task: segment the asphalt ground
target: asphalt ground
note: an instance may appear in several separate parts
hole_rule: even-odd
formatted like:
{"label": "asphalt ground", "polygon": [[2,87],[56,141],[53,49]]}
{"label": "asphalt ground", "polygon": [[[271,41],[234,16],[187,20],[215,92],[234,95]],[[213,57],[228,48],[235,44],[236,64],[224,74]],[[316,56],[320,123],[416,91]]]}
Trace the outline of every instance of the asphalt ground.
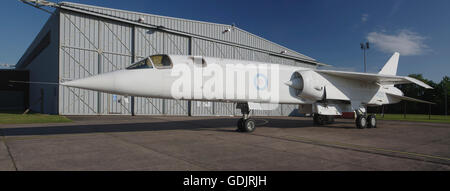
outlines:
{"label": "asphalt ground", "polygon": [[185,117],[161,116],[69,116],[74,122],[69,123],[0,125],[0,170],[17,170],[21,171],[36,170],[251,170],[286,170],[290,171],[305,170],[323,170],[327,171],[358,170],[450,170],[450,124],[389,121],[378,121],[378,129],[356,129],[352,120],[337,119],[336,123],[323,126],[314,126],[311,118],[295,117],[257,117],[258,128],[252,133],[235,132],[237,117]]}

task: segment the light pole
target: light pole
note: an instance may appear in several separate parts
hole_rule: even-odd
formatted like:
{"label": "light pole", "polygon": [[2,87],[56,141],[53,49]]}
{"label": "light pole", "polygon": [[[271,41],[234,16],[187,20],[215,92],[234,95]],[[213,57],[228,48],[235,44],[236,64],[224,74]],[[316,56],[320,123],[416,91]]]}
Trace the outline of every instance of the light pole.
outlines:
{"label": "light pole", "polygon": [[363,50],[364,58],[364,72],[366,72],[366,50],[370,49],[369,48],[369,42],[364,42],[366,43],[360,43],[361,49]]}

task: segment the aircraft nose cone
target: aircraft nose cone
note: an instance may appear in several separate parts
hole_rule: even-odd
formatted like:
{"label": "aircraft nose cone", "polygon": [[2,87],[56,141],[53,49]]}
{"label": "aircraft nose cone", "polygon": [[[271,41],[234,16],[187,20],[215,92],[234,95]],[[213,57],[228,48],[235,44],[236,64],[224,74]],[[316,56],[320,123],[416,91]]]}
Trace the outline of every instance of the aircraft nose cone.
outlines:
{"label": "aircraft nose cone", "polygon": [[107,92],[114,92],[115,90],[115,73],[117,72],[113,72],[109,73],[101,74],[85,78],[69,81],[61,83],[61,85],[71,87],[100,91]]}

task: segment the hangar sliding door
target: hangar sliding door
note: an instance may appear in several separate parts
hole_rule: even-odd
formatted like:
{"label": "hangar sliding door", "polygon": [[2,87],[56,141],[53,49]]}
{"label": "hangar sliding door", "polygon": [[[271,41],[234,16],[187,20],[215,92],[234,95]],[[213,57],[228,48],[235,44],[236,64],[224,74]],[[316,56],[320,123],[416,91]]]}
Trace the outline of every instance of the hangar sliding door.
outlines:
{"label": "hangar sliding door", "polygon": [[[135,27],[135,41],[136,61],[155,54],[168,54],[189,55],[189,38],[182,36],[167,33],[153,29],[139,27]],[[188,115],[188,102],[183,100],[166,99],[142,97],[135,97],[135,114],[140,115]]]}
{"label": "hangar sliding door", "polygon": [[[60,11],[60,18],[60,81],[79,79],[106,72],[122,69],[131,64],[131,45],[132,27],[118,22],[98,18],[72,12]],[[83,115],[116,114],[131,114],[131,104],[122,102],[120,96],[94,91],[61,86],[59,93],[59,113],[66,115]]]}
{"label": "hangar sliding door", "polygon": [[[95,19],[86,17],[79,14],[69,13],[61,11],[60,16],[60,38],[59,59],[59,80],[61,81],[78,79],[88,77],[99,73],[99,50],[98,35],[99,21]],[[94,115],[99,113],[98,91],[85,90],[71,87],[59,86],[59,114],[68,115]]]}
{"label": "hangar sliding door", "polygon": [[[123,69],[130,65],[132,61],[132,26],[118,22],[107,20],[99,20],[99,46],[101,55],[100,60],[100,73],[105,73]],[[100,110],[102,114],[122,114],[131,115],[131,102],[125,102],[120,95],[116,95],[107,93],[100,93],[100,104],[101,108]]]}

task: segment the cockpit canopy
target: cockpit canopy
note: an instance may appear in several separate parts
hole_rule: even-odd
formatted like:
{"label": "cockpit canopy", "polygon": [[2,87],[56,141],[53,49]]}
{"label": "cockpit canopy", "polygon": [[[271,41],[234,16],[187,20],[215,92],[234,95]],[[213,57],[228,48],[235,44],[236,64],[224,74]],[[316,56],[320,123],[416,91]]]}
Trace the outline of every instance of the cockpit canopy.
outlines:
{"label": "cockpit canopy", "polygon": [[172,68],[173,65],[171,60],[168,55],[155,55],[148,57],[141,60],[137,62],[126,68],[127,69],[150,69],[154,67],[158,69],[165,69]]}

